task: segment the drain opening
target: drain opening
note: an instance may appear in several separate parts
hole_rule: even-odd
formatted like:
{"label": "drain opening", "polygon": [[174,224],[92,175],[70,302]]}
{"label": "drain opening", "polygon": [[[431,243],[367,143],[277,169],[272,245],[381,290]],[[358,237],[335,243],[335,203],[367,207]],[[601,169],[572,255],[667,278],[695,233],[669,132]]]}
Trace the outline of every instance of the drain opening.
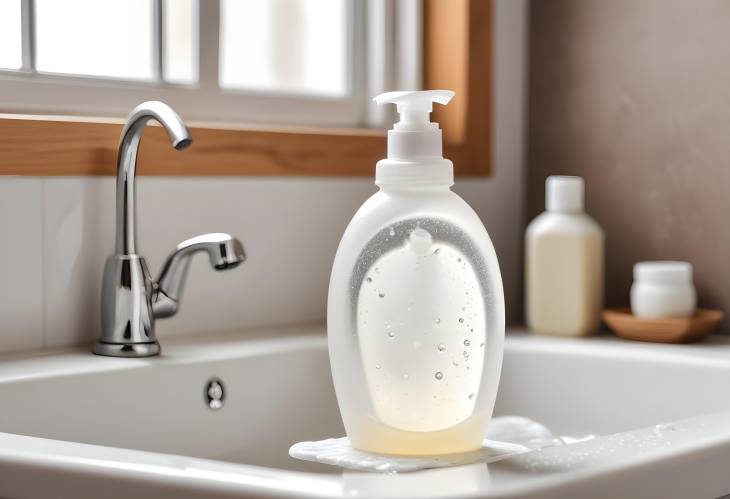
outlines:
{"label": "drain opening", "polygon": [[225,389],[222,381],[218,378],[213,378],[208,381],[205,391],[205,399],[208,406],[211,410],[217,410],[223,408],[225,397]]}

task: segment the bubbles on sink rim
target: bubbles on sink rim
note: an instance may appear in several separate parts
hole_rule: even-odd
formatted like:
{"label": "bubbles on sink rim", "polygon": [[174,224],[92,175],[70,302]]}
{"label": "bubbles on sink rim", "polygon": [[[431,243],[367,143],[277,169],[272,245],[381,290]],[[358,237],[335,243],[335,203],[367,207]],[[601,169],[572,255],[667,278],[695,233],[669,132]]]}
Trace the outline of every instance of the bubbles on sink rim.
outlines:
{"label": "bubbles on sink rim", "polygon": [[672,446],[672,441],[666,437],[668,433],[675,432],[683,430],[677,424],[658,424],[652,427],[641,430],[610,435],[601,438],[592,445],[574,447],[572,445],[599,438],[592,434],[581,437],[559,437],[559,445],[524,454],[516,457],[514,462],[528,471],[558,471],[588,466],[597,461],[601,462],[606,458],[613,455],[621,456],[653,451]]}

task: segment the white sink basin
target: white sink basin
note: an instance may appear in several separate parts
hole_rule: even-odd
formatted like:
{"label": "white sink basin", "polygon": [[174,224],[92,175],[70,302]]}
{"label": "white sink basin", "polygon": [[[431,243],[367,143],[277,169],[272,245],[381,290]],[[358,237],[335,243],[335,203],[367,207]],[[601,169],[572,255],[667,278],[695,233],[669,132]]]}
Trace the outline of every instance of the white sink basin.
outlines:
{"label": "white sink basin", "polygon": [[[290,459],[287,452],[292,442],[344,435],[330,378],[325,338],[320,327],[164,341],[164,357],[149,359],[102,358],[80,350],[0,358],[0,433],[0,497],[106,498],[325,497],[573,497],[714,498],[730,493],[730,411],[730,361],[730,340],[718,339],[700,346],[673,346],[627,343],[612,338],[576,339],[539,338],[513,331],[508,337],[496,415],[517,414],[533,418],[560,434],[576,437],[599,435],[591,440],[529,453],[488,465],[481,464],[401,475],[384,475],[350,472]],[[221,378],[226,394],[222,409],[210,410],[204,395],[209,378]]]}

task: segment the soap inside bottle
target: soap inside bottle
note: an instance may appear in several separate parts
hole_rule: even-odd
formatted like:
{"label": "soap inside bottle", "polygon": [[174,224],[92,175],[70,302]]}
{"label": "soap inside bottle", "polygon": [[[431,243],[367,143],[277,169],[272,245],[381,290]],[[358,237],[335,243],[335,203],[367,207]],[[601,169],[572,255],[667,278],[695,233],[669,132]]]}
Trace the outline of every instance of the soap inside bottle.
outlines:
{"label": "soap inside bottle", "polygon": [[459,248],[447,242],[435,240],[427,230],[418,227],[402,234],[390,228],[390,237],[402,240],[402,244],[393,245],[370,265],[361,284],[357,302],[357,330],[360,350],[371,400],[377,417],[386,425],[405,431],[431,432],[446,429],[461,423],[473,414],[482,376],[486,343],[486,316],[483,296],[473,264]]}

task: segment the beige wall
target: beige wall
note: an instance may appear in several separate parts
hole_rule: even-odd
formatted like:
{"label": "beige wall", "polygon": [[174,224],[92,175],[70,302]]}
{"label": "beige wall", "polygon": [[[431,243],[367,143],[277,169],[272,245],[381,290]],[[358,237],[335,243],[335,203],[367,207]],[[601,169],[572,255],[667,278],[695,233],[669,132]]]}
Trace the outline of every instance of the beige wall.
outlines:
{"label": "beige wall", "polygon": [[530,61],[528,175],[528,215],[532,217],[543,209],[545,177],[550,174],[573,174],[585,177],[587,185],[587,209],[605,229],[607,237],[607,302],[610,307],[627,304],[633,262],[651,259],[684,259],[694,263],[701,305],[722,308],[730,306],[730,2],[718,0],[533,0],[530,7]]}

